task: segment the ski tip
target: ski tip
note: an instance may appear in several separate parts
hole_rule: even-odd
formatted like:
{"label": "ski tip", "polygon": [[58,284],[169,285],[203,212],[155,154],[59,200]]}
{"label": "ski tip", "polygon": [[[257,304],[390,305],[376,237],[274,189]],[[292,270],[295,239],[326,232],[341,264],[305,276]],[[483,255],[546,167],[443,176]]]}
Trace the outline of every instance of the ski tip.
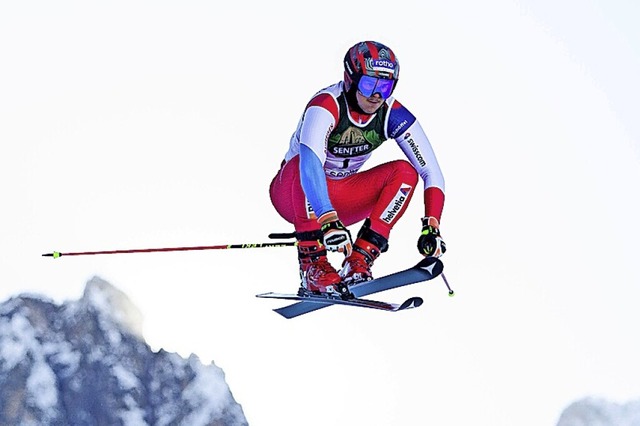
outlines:
{"label": "ski tip", "polygon": [[426,257],[420,261],[416,266],[416,267],[426,271],[430,273],[432,277],[436,277],[442,273],[444,268],[442,261],[437,258],[433,257]]}
{"label": "ski tip", "polygon": [[411,297],[401,304],[399,310],[410,309],[420,307],[423,303],[423,299],[420,297]]}

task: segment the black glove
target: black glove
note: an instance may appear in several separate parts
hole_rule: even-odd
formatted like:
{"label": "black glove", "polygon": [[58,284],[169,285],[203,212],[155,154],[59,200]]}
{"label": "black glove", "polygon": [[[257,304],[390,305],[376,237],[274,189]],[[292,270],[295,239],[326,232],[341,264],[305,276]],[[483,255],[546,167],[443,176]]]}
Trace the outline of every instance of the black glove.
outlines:
{"label": "black glove", "polygon": [[323,234],[323,242],[327,250],[336,252],[341,252],[348,256],[351,254],[353,245],[350,232],[342,223],[339,219],[335,211],[331,211],[322,215],[318,220],[321,226],[321,230]]}
{"label": "black glove", "polygon": [[441,237],[438,222],[435,218],[426,217],[421,220],[423,225],[421,234],[418,240],[417,246],[420,253],[424,256],[430,256],[438,258],[444,254],[446,250],[446,245]]}

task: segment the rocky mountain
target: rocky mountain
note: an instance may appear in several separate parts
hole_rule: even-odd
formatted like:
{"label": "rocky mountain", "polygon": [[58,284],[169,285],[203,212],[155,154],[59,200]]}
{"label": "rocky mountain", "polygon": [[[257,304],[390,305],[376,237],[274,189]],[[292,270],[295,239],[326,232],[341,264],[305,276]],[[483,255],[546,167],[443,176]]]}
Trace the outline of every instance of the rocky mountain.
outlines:
{"label": "rocky mountain", "polygon": [[599,398],[586,398],[575,402],[568,406],[563,412],[556,426],[640,426],[640,400],[628,402],[624,404],[615,403]]}
{"label": "rocky mountain", "polygon": [[234,399],[221,369],[214,364],[204,365],[195,355],[185,359],[176,354],[163,351],[153,352],[142,337],[140,312],[124,294],[100,278],[94,277],[87,284],[81,300],[57,304],[38,296],[22,295],[0,304],[0,425],[201,425],[224,426],[247,425],[242,408]]}

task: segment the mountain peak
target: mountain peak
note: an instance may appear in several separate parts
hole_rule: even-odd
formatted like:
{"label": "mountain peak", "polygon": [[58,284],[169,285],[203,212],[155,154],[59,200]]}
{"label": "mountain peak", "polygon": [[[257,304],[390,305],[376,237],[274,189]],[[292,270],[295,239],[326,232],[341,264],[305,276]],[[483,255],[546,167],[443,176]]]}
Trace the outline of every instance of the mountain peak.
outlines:
{"label": "mountain peak", "polygon": [[86,284],[83,296],[80,302],[87,305],[93,306],[100,314],[107,317],[127,331],[141,339],[143,335],[143,317],[140,310],[136,307],[126,294],[98,276],[94,276]]}
{"label": "mountain peak", "polygon": [[640,400],[631,401],[624,403],[613,402],[602,398],[591,397],[587,397],[571,404],[564,410],[556,426],[636,426],[640,424]]}
{"label": "mountain peak", "polygon": [[235,400],[224,378],[224,372],[212,362],[204,366],[195,355],[183,360],[178,354],[163,351],[153,352],[141,337],[142,315],[125,294],[101,278],[95,277],[88,281],[82,299],[57,305],[52,301],[32,295],[15,297],[0,304],[0,424],[134,424],[138,425],[175,424],[212,426],[223,425],[247,426],[241,406]]}

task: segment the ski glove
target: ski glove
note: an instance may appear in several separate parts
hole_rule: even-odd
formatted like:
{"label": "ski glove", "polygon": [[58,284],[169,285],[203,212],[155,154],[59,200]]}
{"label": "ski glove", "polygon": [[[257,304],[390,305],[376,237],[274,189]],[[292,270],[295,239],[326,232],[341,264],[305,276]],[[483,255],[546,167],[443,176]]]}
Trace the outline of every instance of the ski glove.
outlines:
{"label": "ski glove", "polygon": [[330,211],[320,216],[317,223],[320,223],[323,236],[323,242],[327,250],[331,251],[344,253],[346,257],[351,254],[353,245],[350,232],[340,221],[335,211]]}
{"label": "ski glove", "polygon": [[438,258],[444,254],[446,250],[446,245],[440,234],[438,220],[433,217],[425,217],[421,219],[423,225],[421,234],[418,240],[417,246],[420,253],[424,256],[429,257],[429,256]]}

